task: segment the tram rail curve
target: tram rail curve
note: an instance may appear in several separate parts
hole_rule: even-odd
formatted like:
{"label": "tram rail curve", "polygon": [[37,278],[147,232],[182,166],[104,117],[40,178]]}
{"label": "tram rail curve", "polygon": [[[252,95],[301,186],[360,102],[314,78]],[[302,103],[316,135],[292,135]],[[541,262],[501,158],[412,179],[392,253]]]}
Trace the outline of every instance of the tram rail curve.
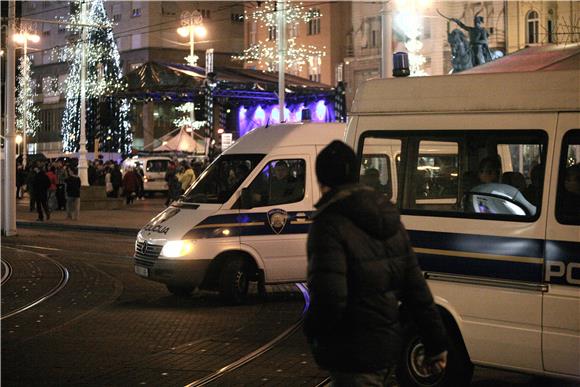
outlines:
{"label": "tram rail curve", "polygon": [[[17,315],[32,308],[41,303],[47,300],[55,295],[65,287],[68,282],[70,277],[68,269],[60,263],[44,254],[38,253],[32,253],[43,257],[51,262],[60,269],[61,277],[57,284],[50,289],[46,293],[30,302],[15,309],[7,313],[4,313],[0,318],[0,320],[4,320]],[[31,253],[29,251],[7,246],[4,246],[4,248],[12,249],[18,251],[26,252]],[[4,283],[4,277],[1,282]]]}

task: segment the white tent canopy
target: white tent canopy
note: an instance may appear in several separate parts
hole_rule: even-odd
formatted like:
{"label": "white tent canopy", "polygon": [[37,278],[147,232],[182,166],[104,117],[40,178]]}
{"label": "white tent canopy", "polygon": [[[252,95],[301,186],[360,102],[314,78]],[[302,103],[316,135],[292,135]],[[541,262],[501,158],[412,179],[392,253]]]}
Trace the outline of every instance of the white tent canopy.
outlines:
{"label": "white tent canopy", "polygon": [[198,144],[191,134],[187,132],[185,128],[181,128],[175,136],[168,140],[164,141],[162,145],[155,148],[154,151],[169,151],[190,152],[192,153],[196,151],[196,149],[201,150],[203,149],[203,145]]}

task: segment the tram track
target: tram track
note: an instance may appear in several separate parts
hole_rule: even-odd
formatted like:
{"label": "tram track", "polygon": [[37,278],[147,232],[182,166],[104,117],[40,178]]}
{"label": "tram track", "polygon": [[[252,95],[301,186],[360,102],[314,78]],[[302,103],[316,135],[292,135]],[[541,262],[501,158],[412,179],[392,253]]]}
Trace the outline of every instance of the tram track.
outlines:
{"label": "tram track", "polygon": [[0,280],[0,285],[2,285],[6,283],[10,278],[12,274],[12,267],[7,261],[3,260],[1,260],[2,269],[2,273],[3,273]]}
{"label": "tram track", "polygon": [[[17,315],[30,309],[47,300],[55,295],[66,286],[69,280],[70,276],[67,268],[55,260],[51,258],[44,254],[33,252],[12,247],[8,246],[4,246],[4,248],[12,249],[17,251],[30,253],[35,254],[44,258],[50,261],[59,268],[61,276],[57,284],[40,297],[39,297],[34,300],[19,307],[14,310],[4,314],[0,318],[0,320],[4,320]],[[4,279],[3,277],[2,283],[4,283]]]}
{"label": "tram track", "polygon": [[[282,344],[293,335],[302,327],[304,320],[304,315],[309,307],[310,301],[308,291],[304,283],[296,283],[295,285],[300,291],[304,298],[304,306],[300,318],[284,331],[260,347],[212,373],[202,378],[188,384],[184,387],[199,387],[211,385],[219,385],[220,379],[230,375],[235,371],[254,362],[270,351]],[[327,377],[315,385],[321,387],[327,385],[331,379]]]}

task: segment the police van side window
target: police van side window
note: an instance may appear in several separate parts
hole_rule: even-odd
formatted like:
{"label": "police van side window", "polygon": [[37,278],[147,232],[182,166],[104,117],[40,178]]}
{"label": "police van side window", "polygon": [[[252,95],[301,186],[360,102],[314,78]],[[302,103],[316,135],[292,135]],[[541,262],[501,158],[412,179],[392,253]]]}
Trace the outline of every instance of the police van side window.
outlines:
{"label": "police van side window", "polygon": [[384,154],[367,154],[363,156],[360,173],[360,182],[374,188],[380,192],[384,193],[390,200],[392,197],[392,180],[390,168],[391,166],[391,158]]}
{"label": "police van side window", "polygon": [[299,202],[304,198],[305,190],[305,184],[306,164],[304,159],[280,159],[271,161],[267,164],[251,184],[248,188],[253,207],[258,206],[268,206]]}
{"label": "police van side window", "polygon": [[557,191],[556,208],[556,217],[558,221],[563,224],[580,225],[580,130],[576,129],[568,132],[564,137],[561,152],[561,159],[559,165],[558,187]]}
{"label": "police van side window", "polygon": [[522,131],[479,131],[441,131],[371,132],[363,137],[362,151],[376,147],[382,140],[386,154],[392,151],[391,142],[398,141],[401,152],[397,162],[397,185],[393,190],[393,197],[403,214],[525,221],[534,221],[540,212],[547,139],[546,133],[538,130]]}

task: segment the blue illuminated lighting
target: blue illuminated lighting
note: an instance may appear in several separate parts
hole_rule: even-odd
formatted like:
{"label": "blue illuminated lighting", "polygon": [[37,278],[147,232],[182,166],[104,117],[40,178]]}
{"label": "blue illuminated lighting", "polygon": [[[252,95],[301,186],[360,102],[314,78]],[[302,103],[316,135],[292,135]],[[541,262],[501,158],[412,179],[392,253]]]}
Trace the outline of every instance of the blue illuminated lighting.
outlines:
{"label": "blue illuminated lighting", "polygon": [[262,107],[260,106],[258,106],[254,114],[254,120],[258,125],[256,126],[261,126],[266,124],[266,113]]}
{"label": "blue illuminated lighting", "polygon": [[317,121],[321,121],[321,122],[325,121],[327,110],[327,108],[325,104],[325,101],[321,100],[317,102],[315,110],[315,115],[317,119]]}
{"label": "blue illuminated lighting", "polygon": [[[238,108],[238,126],[239,136],[241,137],[256,127],[275,124],[279,124],[280,118],[279,105],[272,102],[269,106],[264,104],[249,106],[245,105]],[[328,103],[323,99],[307,103],[302,102],[292,103],[285,106],[284,113],[286,122],[302,122],[302,110],[307,108],[313,113],[311,118],[312,122],[335,122],[334,107],[332,103]]]}

